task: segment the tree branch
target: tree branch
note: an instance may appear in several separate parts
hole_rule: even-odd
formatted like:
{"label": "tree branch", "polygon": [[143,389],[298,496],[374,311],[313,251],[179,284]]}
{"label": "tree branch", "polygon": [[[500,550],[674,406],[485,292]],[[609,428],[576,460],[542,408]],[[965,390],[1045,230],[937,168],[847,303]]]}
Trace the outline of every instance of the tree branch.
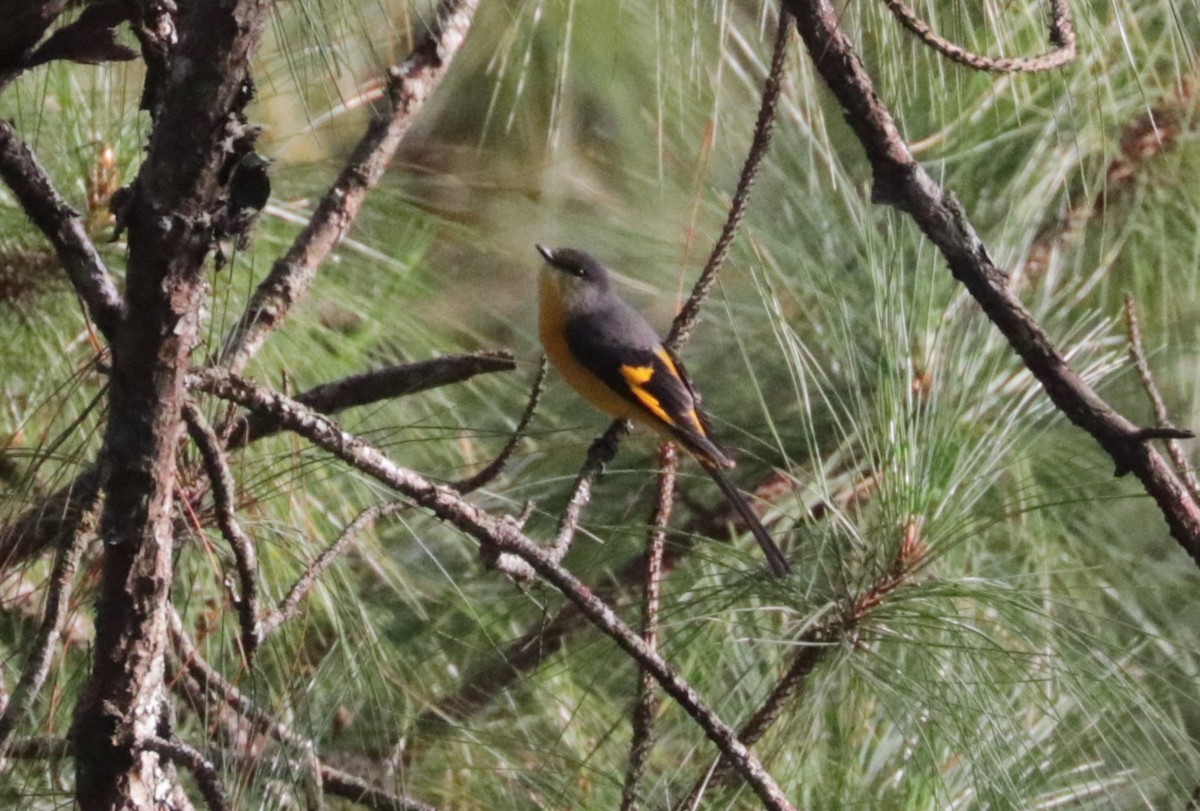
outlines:
{"label": "tree branch", "polygon": [[11,739],[3,749],[3,757],[27,760],[60,760],[74,755],[74,746],[68,738],[57,736],[25,736]]}
{"label": "tree branch", "polygon": [[756,757],[737,738],[736,733],[714,713],[690,685],[582,583],[559,564],[555,556],[524,535],[512,517],[496,517],[463,500],[452,488],[436,486],[412,471],[395,464],[380,451],[359,438],[344,432],[328,419],[281,395],[212,368],[191,376],[192,387],[253,410],[271,412],[286,427],[368,475],[389,486],[479,542],[487,550],[515,555],[577,605],[583,614],[653,676],[688,713],[723,754],[727,755],[763,802],[769,809],[791,809],[790,803]]}
{"label": "tree branch", "polygon": [[189,4],[179,17],[178,40],[170,49],[170,64],[156,93],[146,156],[131,187],[123,192],[117,226],[127,228],[129,246],[125,289],[126,315],[115,335],[102,465],[105,475],[105,500],[100,521],[103,554],[91,672],[76,704],[72,733],[76,755],[75,799],[83,811],[105,811],[159,798],[176,783],[155,754],[134,748],[136,743],[156,734],[164,695],[163,676],[168,602],[173,576],[173,511],[177,482],[177,452],[184,431],[181,416],[188,359],[198,340],[199,326],[208,292],[203,270],[214,240],[213,228],[228,212],[231,161],[254,140],[243,110],[253,96],[250,66],[272,5],[268,0],[222,0]]}
{"label": "tree branch", "polygon": [[849,125],[863,145],[874,172],[873,199],[905,211],[944,256],[954,277],[960,281],[1012,346],[1058,408],[1069,420],[1089,433],[1114,461],[1117,474],[1133,472],[1158,505],[1174,537],[1200,566],[1200,509],[1159,454],[1143,440],[1138,427],[1118,413],[1081,379],[1052,344],[1047,334],[1009,287],[1006,274],[994,265],[985,247],[956,198],[938,185],[914,158],[891,115],[877,95],[872,81],[846,34],[840,29],[838,15],[829,0],[783,0],[783,5],[796,17],[798,30],[819,73],[844,110]]}
{"label": "tree branch", "polygon": [[84,228],[81,215],[60,196],[34,154],[17,134],[11,122],[0,119],[0,175],[13,192],[26,214],[50,241],[71,282],[93,321],[111,345],[124,315],[124,305],[106,266]]}
{"label": "tree branch", "polygon": [[102,470],[99,465],[93,464],[69,483],[43,499],[7,524],[0,533],[0,570],[7,570],[53,546],[61,546],[74,535],[85,515],[95,503],[99,490]]}
{"label": "tree branch", "polygon": [[[662,442],[660,449],[657,496],[646,546],[642,616],[642,638],[651,650],[658,650],[659,614],[663,568],[663,555],[667,528],[673,508],[677,465],[676,449],[672,442]],[[638,786],[644,771],[646,762],[653,744],[654,720],[659,704],[652,675],[644,669],[638,668],[638,698],[631,721],[632,737],[621,802],[621,811],[634,811],[637,807]]]}
{"label": "tree branch", "polygon": [[[314,387],[297,396],[296,400],[320,414],[335,414],[347,409],[407,395],[467,380],[477,375],[516,369],[511,352],[500,350],[466,355],[452,355],[408,364],[391,366],[367,371]],[[229,448],[238,448],[278,432],[281,427],[260,413],[253,413],[237,419],[221,433],[229,436]]]}
{"label": "tree branch", "polygon": [[925,44],[952,61],[977,70],[1000,73],[1041,72],[1061,67],[1074,59],[1076,54],[1076,40],[1070,13],[1069,0],[1050,0],[1051,12],[1050,40],[1054,47],[1046,53],[1031,57],[997,58],[976,54],[940,36],[915,14],[913,9],[900,0],[884,0],[885,4],[901,24]]}
{"label": "tree branch", "polygon": [[[586,626],[578,607],[568,601],[548,620],[540,621],[521,636],[498,651],[494,657],[468,674],[455,692],[436,701],[433,706],[423,711],[414,724],[414,739],[421,729],[432,726],[443,719],[462,720],[484,707],[525,673],[535,670],[540,664],[560,650],[567,635]],[[724,528],[741,520],[734,509],[724,499],[713,512],[700,514],[665,548],[661,565],[664,572],[669,572],[690,552],[700,536],[714,537]],[[640,554],[629,559],[608,579],[592,589],[599,599],[611,603],[624,590],[644,581],[646,566],[646,555]],[[791,481],[778,473],[773,473],[754,490],[754,501],[771,500],[791,491]],[[823,502],[817,505],[825,515],[827,511]]]}
{"label": "tree branch", "polygon": [[226,811],[229,807],[216,767],[196,749],[178,740],[168,740],[158,737],[149,737],[138,742],[140,748],[157,753],[176,765],[187,769],[195,778],[201,794],[211,811]]}
{"label": "tree branch", "polygon": [[546,358],[543,354],[539,362],[539,368],[534,381],[526,407],[515,428],[498,455],[486,466],[475,474],[453,484],[452,487],[461,494],[467,494],[486,486],[502,473],[517,446],[523,437],[535,413],[543,391],[545,378],[548,366]]}
{"label": "tree branch", "polygon": [[745,215],[751,190],[770,142],[780,93],[792,20],[786,10],[780,10],[770,67],[763,88],[760,105],[750,149],[741,171],[728,214],[719,237],[689,297],[675,318],[664,344],[674,352],[678,352],[690,339],[701,308],[717,278],[718,273],[725,261]]}
{"label": "tree branch", "polygon": [[53,659],[69,607],[68,594],[76,573],[81,555],[91,535],[77,526],[74,535],[65,538],[59,549],[50,578],[43,618],[17,685],[0,715],[0,751],[18,725],[28,713],[30,706],[41,690]]}
{"label": "tree branch", "polygon": [[371,809],[382,811],[435,811],[431,806],[409,798],[387,792],[358,777],[323,764],[317,756],[315,744],[257,706],[204,659],[183,629],[179,615],[172,610],[170,629],[177,654],[183,666],[204,691],[232,709],[238,716],[248,721],[262,733],[280,743],[306,754],[313,780],[319,782],[324,792],[345,798]]}
{"label": "tree branch", "polygon": [[260,626],[260,638],[264,639],[273,632],[283,623],[299,614],[301,603],[318,580],[338,556],[347,549],[358,533],[382,518],[411,508],[409,504],[402,502],[394,502],[372,506],[359,513],[334,542],[321,553],[298,579],[276,609],[263,617]]}
{"label": "tree branch", "polygon": [[[1134,363],[1143,387],[1150,401],[1160,428],[1173,429],[1167,407],[1155,382],[1144,351],[1136,304],[1132,295],[1126,293],[1124,310],[1127,324],[1130,357]],[[1192,469],[1182,448],[1174,438],[1168,438],[1166,445],[1176,471],[1183,481],[1194,501],[1200,504],[1200,483]]]}
{"label": "tree branch", "polygon": [[[365,372],[315,387],[296,398],[323,413],[336,413],[346,408],[369,404],[385,398],[398,397],[465,380],[478,374],[515,369],[509,352],[498,350],[470,355],[458,355]],[[0,528],[0,570],[4,570],[40,553],[70,533],[97,492],[101,476],[100,466],[93,464],[71,482]],[[228,450],[236,449],[277,432],[279,428],[260,415],[252,414],[234,420]]]}
{"label": "tree branch", "polygon": [[393,108],[387,116],[372,122],[332,186],[321,200],[309,222],[254,293],[234,331],[225,342],[219,362],[235,373],[242,372],[273,330],[277,329],[314,281],[320,265],[353,225],[368,192],[376,185],[390,163],[416,115],[440,81],[468,33],[479,0],[439,0],[434,19],[404,62],[388,71],[388,93]]}
{"label": "tree branch", "polygon": [[234,596],[234,603],[238,612],[241,629],[241,646],[246,665],[250,667],[262,635],[258,620],[258,587],[257,564],[254,543],[243,531],[236,517],[236,486],[217,435],[195,403],[189,401],[184,404],[182,412],[189,434],[200,452],[211,488],[218,527],[234,553],[241,593]]}

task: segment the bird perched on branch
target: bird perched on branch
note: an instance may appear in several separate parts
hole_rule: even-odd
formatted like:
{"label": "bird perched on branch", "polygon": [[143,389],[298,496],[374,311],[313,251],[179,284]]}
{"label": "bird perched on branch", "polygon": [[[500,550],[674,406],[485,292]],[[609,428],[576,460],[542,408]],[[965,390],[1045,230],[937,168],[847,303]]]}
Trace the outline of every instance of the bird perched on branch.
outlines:
{"label": "bird perched on branch", "polygon": [[621,300],[611,288],[608,270],[588,253],[570,248],[551,249],[538,245],[537,249],[546,261],[539,284],[539,330],[541,342],[550,361],[568,383],[589,402],[607,414],[650,427],[687,450],[699,462],[752,531],[775,575],[782,576],[790,572],[790,565],[748,503],[722,472],[736,465],[713,440],[706,417],[700,409],[699,399],[681,364],[662,343],[657,333],[637,311]]}

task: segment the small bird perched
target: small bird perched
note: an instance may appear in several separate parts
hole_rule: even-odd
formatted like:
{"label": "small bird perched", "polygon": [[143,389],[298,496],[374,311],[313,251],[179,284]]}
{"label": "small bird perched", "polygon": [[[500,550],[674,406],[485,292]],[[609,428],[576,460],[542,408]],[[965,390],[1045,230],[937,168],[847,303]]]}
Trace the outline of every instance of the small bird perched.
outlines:
{"label": "small bird perched", "polygon": [[790,565],[745,499],[721,471],[736,465],[713,441],[706,417],[699,409],[699,398],[682,368],[644,318],[611,290],[608,270],[588,253],[570,248],[551,249],[538,245],[537,249],[546,261],[539,283],[539,338],[551,363],[576,391],[604,413],[652,428],[683,447],[701,464],[748,526],[761,547],[774,574],[781,577],[790,572]]}

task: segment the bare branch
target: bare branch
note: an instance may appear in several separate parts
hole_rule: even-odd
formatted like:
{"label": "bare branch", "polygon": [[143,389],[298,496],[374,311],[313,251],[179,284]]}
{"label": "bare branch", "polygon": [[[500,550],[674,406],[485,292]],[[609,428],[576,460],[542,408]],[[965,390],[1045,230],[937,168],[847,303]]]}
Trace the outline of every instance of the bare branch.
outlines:
{"label": "bare branch", "polygon": [[69,606],[68,593],[73,582],[83,550],[91,535],[78,527],[75,533],[60,546],[50,578],[42,622],[27,658],[17,685],[0,716],[0,750],[15,728],[26,716],[33,701],[40,692],[55,654]]}
{"label": "bare branch", "polygon": [[735,731],[717,716],[690,685],[631,629],[618,618],[610,607],[548,554],[530,540],[520,534],[495,540],[501,548],[524,559],[542,577],[569,598],[595,626],[611,638],[646,671],[650,673],[666,692],[688,713],[746,781],[767,809],[793,809],[792,805],[759,760],[739,739]]}
{"label": "bare branch", "polygon": [[258,577],[254,542],[245,534],[236,518],[236,486],[217,435],[195,403],[188,401],[183,405],[182,412],[189,434],[200,452],[213,494],[213,501],[219,529],[234,553],[241,592],[233,597],[239,616],[242,652],[247,666],[251,665],[261,637],[258,620]]}
{"label": "bare branch", "polygon": [[1179,544],[1200,564],[1200,508],[1156,450],[1144,441],[1137,425],[1118,413],[1084,382],[1052,344],[1050,338],[1009,287],[1006,274],[993,263],[985,247],[957,200],[933,180],[911,153],[889,111],[878,98],[871,79],[847,35],[840,28],[838,15],[829,0],[783,0],[784,6],[796,17],[797,27],[820,74],[845,111],[847,121],[863,145],[874,172],[873,197],[876,202],[890,204],[909,214],[944,256],[954,277],[961,282],[1040,382],[1057,408],[1096,440],[1115,463],[1116,473],[1133,472],[1156,502]]}
{"label": "bare branch", "polygon": [[675,318],[671,329],[664,343],[671,351],[678,351],[689,340],[704,301],[717,279],[717,274],[724,263],[744,217],[749,201],[750,192],[770,142],[781,86],[792,20],[786,10],[780,10],[771,63],[763,88],[758,116],[750,149],[742,169],[723,229],[688,299]]}
{"label": "bare branch", "polygon": [[[1127,323],[1130,356],[1137,369],[1142,386],[1151,402],[1159,426],[1168,429],[1173,428],[1165,402],[1155,382],[1145,355],[1135,301],[1132,295],[1126,293],[1124,309]],[[1200,483],[1187,460],[1184,450],[1174,438],[1168,438],[1166,445],[1176,471],[1183,481],[1194,501],[1200,504]]]}
{"label": "bare branch", "polygon": [[321,763],[320,770],[325,789],[329,794],[346,799],[373,811],[435,811],[434,807],[401,795],[397,795],[386,791],[361,778],[336,768]]}
{"label": "bare branch", "polygon": [[[0,533],[0,569],[7,570],[53,546],[61,546],[74,536],[86,514],[92,509],[99,492],[101,470],[99,465],[91,465],[67,485],[44,498],[7,524]],[[90,525],[87,531],[94,531],[95,527]]]}
{"label": "bare branch", "polygon": [[229,807],[216,767],[196,749],[178,740],[168,740],[157,737],[150,737],[140,741],[138,745],[142,749],[154,752],[177,766],[187,769],[195,777],[200,792],[211,811],[226,811]]}
{"label": "bare branch", "polygon": [[[575,603],[566,603],[549,620],[537,623],[524,634],[500,650],[492,659],[471,671],[455,692],[439,700],[416,719],[412,738],[418,740],[419,731],[445,720],[463,720],[484,707],[525,673],[531,672],[561,649],[566,636],[587,626]],[[688,554],[700,537],[717,537],[725,528],[741,519],[727,501],[723,500],[714,511],[696,515],[693,520],[664,551],[662,569],[664,573],[671,571]],[[644,581],[646,568],[646,555],[640,554],[628,560],[607,580],[592,589],[599,599],[611,603],[624,590]],[[773,500],[792,491],[791,482],[783,474],[773,473],[754,490],[754,501]],[[822,516],[829,512],[823,508]]]}
{"label": "bare branch", "polygon": [[[511,354],[504,350],[452,356],[366,372],[316,387],[298,396],[297,400],[323,413],[335,413],[346,408],[364,405],[383,399],[402,396],[465,380],[478,374],[515,369]],[[0,570],[9,568],[59,542],[79,520],[81,513],[95,496],[101,477],[100,466],[92,465],[65,486],[0,528]],[[228,448],[233,450],[280,430],[260,415],[251,414],[234,422]]]}
{"label": "bare branch", "polygon": [[68,0],[40,0],[33,2],[26,0],[3,0],[0,4],[0,16],[6,23],[0,27],[0,91],[25,69],[25,60],[51,25],[68,7]]}
{"label": "bare branch", "polygon": [[465,501],[450,488],[437,486],[387,458],[377,449],[288,398],[212,368],[191,376],[190,386],[257,411],[266,411],[276,415],[284,426],[407,497],[495,552],[515,555],[578,606],[583,614],[656,678],[665,691],[687,711],[715,745],[734,762],[737,769],[769,809],[793,808],[757,758],[738,740],[735,731],[722,721],[687,683],[593,592],[559,564],[552,551],[544,549],[523,534],[512,517],[498,518]]}
{"label": "bare branch", "polygon": [[[247,720],[262,733],[282,744],[306,755],[305,767],[311,771],[310,778],[329,794],[345,798],[371,809],[386,809],[390,811],[433,811],[432,806],[381,789],[360,778],[323,764],[317,756],[315,744],[257,706],[204,659],[183,629],[181,618],[172,610],[170,629],[173,642],[182,665],[204,691],[232,709],[238,716]],[[179,686],[185,686],[182,679]]]}
{"label": "bare branch", "polygon": [[1052,18],[1049,39],[1054,47],[1043,54],[1031,57],[995,58],[976,54],[940,36],[915,14],[913,9],[900,0],[884,0],[885,4],[902,25],[927,45],[950,60],[977,70],[1000,73],[1028,73],[1046,71],[1060,67],[1072,61],[1076,54],[1076,40],[1070,13],[1069,0],[1050,0]]}
{"label": "bare branch", "polygon": [[546,357],[543,355],[540,360],[538,369],[526,407],[512,434],[498,455],[486,466],[474,475],[453,484],[453,488],[462,494],[467,494],[486,486],[501,474],[526,431],[538,406],[543,389],[548,366]]}
{"label": "bare branch", "polygon": [[[367,371],[314,387],[296,397],[297,401],[322,414],[334,414],[347,409],[407,395],[467,380],[480,374],[516,369],[511,353],[502,350],[468,355],[455,355]],[[222,432],[230,437],[229,448],[241,447],[279,431],[280,427],[261,414],[251,414],[238,419]]]}
{"label": "bare branch", "polygon": [[[889,569],[881,574],[865,589],[847,602],[847,607],[840,616],[813,625],[795,642],[796,650],[786,671],[760,706],[739,730],[739,738],[750,747],[757,743],[778,719],[787,705],[795,701],[797,692],[805,687],[808,677],[829,652],[837,649],[840,644],[854,640],[872,612],[876,610],[901,587],[911,582],[913,576],[927,561],[927,549],[921,540],[923,521],[919,518],[912,518],[905,523],[900,545]],[[675,807],[681,811],[698,808],[707,789],[727,784],[732,774],[732,764],[720,758],[696,783],[686,798]]]}
{"label": "bare branch", "polygon": [[[642,623],[642,638],[651,650],[657,651],[659,626],[658,620],[663,572],[663,555],[667,528],[673,508],[677,463],[676,449],[672,442],[663,442],[660,449],[657,497],[646,547]],[[624,811],[632,811],[637,808],[638,787],[653,743],[654,720],[659,704],[652,675],[639,667],[638,680],[638,699],[631,722],[632,738],[620,808]]]}
{"label": "bare branch", "polygon": [[322,199],[309,222],[256,290],[237,326],[225,342],[219,363],[236,373],[241,372],[271,333],[279,327],[297,301],[306,295],[321,264],[353,225],[368,192],[376,185],[390,163],[416,115],[440,81],[468,33],[479,0],[439,0],[434,19],[404,62],[388,71],[388,92],[392,107],[390,114],[371,123],[335,182]]}
{"label": "bare branch", "polygon": [[81,215],[60,196],[49,177],[33,153],[17,134],[11,122],[0,119],[0,175],[13,192],[26,214],[51,242],[71,282],[93,321],[111,344],[124,315],[124,305],[106,266],[84,228]]}
{"label": "bare branch", "polygon": [[632,426],[627,421],[618,419],[613,421],[605,432],[590,445],[587,455],[574,483],[571,496],[560,517],[553,547],[554,553],[560,561],[569,549],[583,512],[591,498],[591,488],[607,464],[615,457],[621,440],[631,432]]}
{"label": "bare branch", "polygon": [[412,508],[402,501],[372,506],[361,512],[329,547],[319,555],[294,584],[275,610],[264,616],[260,624],[260,638],[264,639],[282,624],[300,613],[300,604],[317,581],[339,555],[346,550],[360,531],[373,524],[379,519]]}

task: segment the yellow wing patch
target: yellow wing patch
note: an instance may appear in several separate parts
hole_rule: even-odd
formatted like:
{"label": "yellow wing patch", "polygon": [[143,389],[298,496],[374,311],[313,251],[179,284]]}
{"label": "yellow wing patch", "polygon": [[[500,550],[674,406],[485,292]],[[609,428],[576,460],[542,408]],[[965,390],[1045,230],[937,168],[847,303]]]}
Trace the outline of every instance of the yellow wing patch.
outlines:
{"label": "yellow wing patch", "polygon": [[668,425],[673,426],[677,423],[663,408],[659,400],[643,387],[653,378],[654,372],[653,367],[645,366],[634,366],[622,365],[619,370],[629,386],[630,390],[637,399],[658,418]]}
{"label": "yellow wing patch", "polygon": [[620,372],[630,386],[640,386],[650,381],[654,374],[654,367],[644,366],[635,366],[621,365]]}
{"label": "yellow wing patch", "polygon": [[681,376],[670,354],[664,348],[660,348],[655,351],[655,353],[674,376],[681,377]]}
{"label": "yellow wing patch", "polygon": [[[663,348],[658,348],[655,353],[672,375],[683,382],[690,391],[690,385],[683,376],[670,354]],[[696,409],[692,407],[686,415],[689,428],[702,436],[708,436],[703,423]],[[672,420],[671,425],[677,425]]]}

